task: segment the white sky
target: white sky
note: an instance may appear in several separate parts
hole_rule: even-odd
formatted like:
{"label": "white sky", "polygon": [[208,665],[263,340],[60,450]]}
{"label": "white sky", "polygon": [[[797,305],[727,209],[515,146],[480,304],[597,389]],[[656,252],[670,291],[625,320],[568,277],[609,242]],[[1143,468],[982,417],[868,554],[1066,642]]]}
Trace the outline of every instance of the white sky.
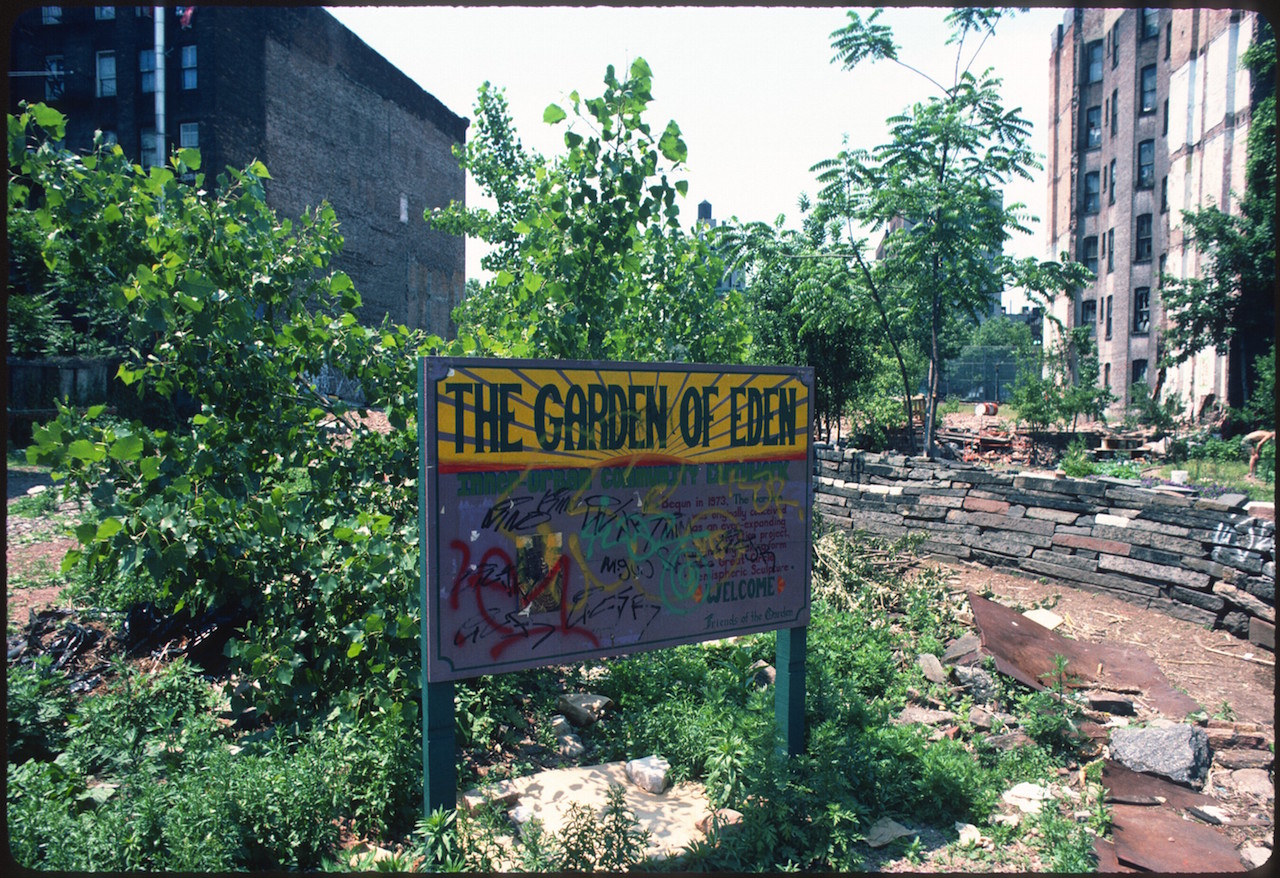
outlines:
{"label": "white sky", "polygon": [[[613,63],[621,78],[635,56],[645,57],[653,72],[653,95],[647,118],[655,132],[674,118],[690,151],[684,174],[690,187],[681,212],[681,225],[692,226],[699,201],[709,200],[717,220],[769,221],[785,213],[788,227],[799,226],[799,193],[817,194],[810,166],[841,151],[846,134],[851,147],[871,148],[885,140],[885,119],[933,93],[933,84],[893,62],[864,63],[850,73],[831,63],[830,33],[846,23],[846,8],[555,7],[331,7],[334,15],[373,48],[458,115],[471,118],[478,86],[486,80],[505,90],[514,124],[526,146],[549,156],[563,152],[563,127],[543,124],[543,110],[575,89],[585,98],[601,94],[606,66]],[[1005,108],[1019,107],[1034,126],[1033,145],[1042,158],[1047,150],[1048,65],[1051,34],[1063,20],[1064,9],[1037,8],[1006,21],[980,51],[974,70],[992,67],[1003,80]],[[879,21],[892,27],[902,60],[946,84],[954,80],[955,48],[946,45],[945,8],[886,9]],[[1004,201],[1025,203],[1035,217],[1044,218],[1047,184],[1043,171],[1032,181],[1011,183]],[[1005,249],[1010,255],[1045,257],[1043,224],[1035,224],[1033,235],[1014,238]],[[467,242],[467,277],[481,276],[479,244]],[[467,203],[480,204],[479,191],[468,180]],[[1006,307],[1021,303],[1006,291]]]}

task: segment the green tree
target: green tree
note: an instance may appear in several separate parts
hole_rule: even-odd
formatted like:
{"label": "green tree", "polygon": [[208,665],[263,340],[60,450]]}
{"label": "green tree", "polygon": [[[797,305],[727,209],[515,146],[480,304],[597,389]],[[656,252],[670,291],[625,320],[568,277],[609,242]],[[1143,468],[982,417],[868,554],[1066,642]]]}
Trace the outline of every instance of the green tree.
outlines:
{"label": "green tree", "polygon": [[[45,107],[31,107],[9,120],[11,180],[31,193],[61,193],[14,207],[50,231],[43,259],[55,281],[119,239],[124,253],[102,253],[118,280],[107,305],[123,326],[128,350],[116,378],[143,401],[188,397],[193,415],[173,418],[163,430],[105,415],[99,406],[84,413],[63,408],[56,420],[35,429],[29,459],[52,466],[55,479],[91,501],[92,519],[75,531],[81,546],[68,554],[63,568],[81,565],[95,605],[123,609],[136,601],[153,601],[165,610],[237,609],[248,622],[231,647],[237,668],[263,685],[254,695],[276,720],[331,707],[355,714],[398,711],[417,698],[418,614],[415,382],[413,354],[444,348],[444,342],[398,327],[364,328],[355,317],[360,297],[347,276],[327,268],[341,244],[333,209],[322,205],[295,222],[277,217],[264,200],[267,169],[257,162],[206,187],[196,151],[182,149],[167,166],[144,169],[123,162],[118,146],[103,146],[83,157],[49,148],[47,140],[61,138],[63,119]],[[340,400],[318,393],[311,379],[326,367],[359,383],[368,404],[384,410],[393,428],[385,435]],[[100,216],[96,235],[67,242],[67,230],[83,228],[85,213]],[[197,174],[191,186],[179,179],[188,172]]]}
{"label": "green tree", "polygon": [[[87,161],[91,166],[101,162],[105,184],[100,191],[86,192],[74,185],[64,189],[57,180],[38,173],[23,173],[24,153],[29,149],[40,156],[38,167],[55,166],[67,156],[47,134],[63,130],[63,117],[52,108],[36,105],[25,109],[21,117],[10,116],[7,219],[9,251],[8,326],[9,355],[24,357],[71,355],[121,355],[125,350],[124,325],[119,310],[111,305],[122,287],[121,266],[139,253],[139,237],[132,233],[141,219],[124,213],[130,204],[122,196],[128,164],[120,150],[99,148]],[[54,225],[55,213],[61,225]]]}
{"label": "green tree", "polygon": [[1275,101],[1276,41],[1269,21],[1258,15],[1256,40],[1244,54],[1245,65],[1250,69],[1253,88],[1246,162],[1246,191],[1239,198],[1239,214],[1232,214],[1212,205],[1181,213],[1188,242],[1207,259],[1208,267],[1203,276],[1183,279],[1165,276],[1162,294],[1169,325],[1165,334],[1162,366],[1176,365],[1211,347],[1230,359],[1228,401],[1233,407],[1246,407],[1264,378],[1253,366],[1275,336],[1276,105]]}
{"label": "green tree", "polygon": [[566,125],[563,154],[550,161],[522,147],[501,92],[486,85],[480,88],[472,139],[458,154],[460,163],[497,207],[468,208],[456,203],[426,216],[432,227],[480,239],[494,247],[481,264],[495,275],[461,305],[455,317],[462,333],[473,335],[482,351],[493,354],[578,359],[687,360],[709,362],[741,362],[748,341],[739,294],[715,291],[724,267],[703,238],[680,229],[677,199],[687,191],[687,182],[670,177],[682,167],[688,152],[674,120],[656,133],[643,116],[651,98],[652,73],[645,60],[637,58],[622,81],[609,66],[602,96],[584,99],[575,91],[569,97],[569,112],[553,103],[544,112],[545,123]]}
{"label": "green tree", "polygon": [[[815,210],[825,219],[844,222],[851,259],[862,274],[895,346],[914,340],[929,360],[923,445],[932,454],[937,389],[943,360],[954,354],[957,325],[985,310],[1005,282],[1024,282],[1021,269],[1051,270],[1051,264],[1019,262],[1003,256],[1002,247],[1013,231],[1027,231],[1024,205],[1003,203],[1003,188],[1015,175],[1026,178],[1040,166],[1030,145],[1031,125],[1015,110],[1005,110],[999,94],[1001,82],[989,69],[977,76],[962,64],[967,40],[988,38],[1005,12],[991,9],[957,9],[945,17],[956,49],[956,76],[949,86],[925,76],[937,92],[889,119],[890,140],[872,149],[848,149],[815,166],[822,187]],[[865,61],[899,60],[891,29],[877,22],[879,9],[865,19],[850,11],[848,24],[831,35],[836,59],[848,70]],[[884,256],[871,265],[864,256],[865,241],[856,236],[858,228],[885,229]]]}
{"label": "green tree", "polygon": [[731,222],[716,229],[716,242],[728,255],[734,267],[746,271],[749,279],[746,293],[751,339],[750,360],[761,364],[806,365],[814,368],[816,397],[815,418],[828,437],[840,438],[840,416],[870,396],[874,387],[876,336],[860,299],[850,285],[854,280],[838,259],[821,258],[822,228],[811,228],[806,232],[784,229],[785,218],[780,216],[774,224],[754,223],[741,226]]}

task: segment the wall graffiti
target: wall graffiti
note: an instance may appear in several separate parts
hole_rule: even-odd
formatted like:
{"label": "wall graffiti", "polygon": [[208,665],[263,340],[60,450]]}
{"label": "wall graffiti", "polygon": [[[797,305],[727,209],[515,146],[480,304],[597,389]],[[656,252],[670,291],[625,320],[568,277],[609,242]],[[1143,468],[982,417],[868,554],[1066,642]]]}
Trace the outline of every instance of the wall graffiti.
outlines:
{"label": "wall graffiti", "polygon": [[804,624],[808,620],[809,512],[812,506],[811,422],[812,378],[810,370],[497,361],[429,358],[422,361],[425,510],[423,518],[428,680],[438,681]]}

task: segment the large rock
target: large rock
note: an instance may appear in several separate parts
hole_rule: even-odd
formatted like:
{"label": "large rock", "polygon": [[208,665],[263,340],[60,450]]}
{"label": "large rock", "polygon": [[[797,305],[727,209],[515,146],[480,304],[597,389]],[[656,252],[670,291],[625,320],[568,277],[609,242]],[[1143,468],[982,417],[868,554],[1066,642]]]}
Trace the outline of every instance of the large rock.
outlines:
{"label": "large rock", "polygon": [[946,684],[947,674],[938,658],[931,653],[922,653],[917,658],[917,662],[927,680],[936,684]]}
{"label": "large rock", "polygon": [[956,679],[960,686],[970,691],[976,703],[982,704],[994,701],[998,693],[998,687],[996,681],[991,674],[981,668],[958,665],[953,669]]}
{"label": "large rock", "polygon": [[1162,776],[1179,783],[1197,785],[1203,781],[1211,762],[1207,736],[1203,728],[1182,724],[1162,728],[1157,727],[1117,729],[1111,734],[1111,757],[1132,770]]}
{"label": "large rock", "polygon": [[613,705],[613,701],[606,696],[595,694],[563,694],[557,699],[556,710],[567,718],[574,725],[580,727],[589,726],[601,718],[606,710]]}
{"label": "large rock", "polygon": [[669,779],[670,766],[667,760],[657,755],[652,755],[644,758],[632,760],[626,763],[625,770],[627,776],[634,784],[651,793],[660,794],[665,790]]}

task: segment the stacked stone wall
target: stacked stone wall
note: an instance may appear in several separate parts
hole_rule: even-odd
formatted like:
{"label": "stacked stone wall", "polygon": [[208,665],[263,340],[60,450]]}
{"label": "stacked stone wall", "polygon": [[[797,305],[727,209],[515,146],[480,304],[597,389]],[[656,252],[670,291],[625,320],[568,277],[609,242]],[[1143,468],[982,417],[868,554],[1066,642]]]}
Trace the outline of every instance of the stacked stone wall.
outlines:
{"label": "stacked stone wall", "polygon": [[1273,648],[1275,613],[1274,504],[1250,503],[1242,494],[1206,499],[1160,489],[1143,488],[1137,480],[1062,477],[1050,472],[995,472],[970,465],[899,455],[844,450],[819,445],[816,453],[815,502],[826,524],[893,538],[909,534],[924,535],[922,551],[945,560],[971,561],[1110,595],[1210,628],[1222,628]]}

